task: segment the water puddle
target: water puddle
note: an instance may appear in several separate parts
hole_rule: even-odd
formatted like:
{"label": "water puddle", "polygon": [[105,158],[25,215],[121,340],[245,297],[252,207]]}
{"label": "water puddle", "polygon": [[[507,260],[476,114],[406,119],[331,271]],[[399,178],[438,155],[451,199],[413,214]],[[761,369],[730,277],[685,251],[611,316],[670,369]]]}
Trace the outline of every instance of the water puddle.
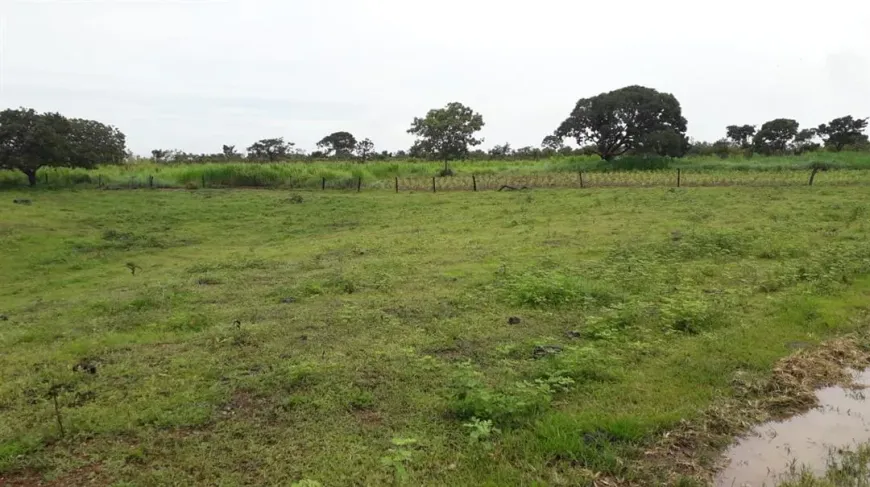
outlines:
{"label": "water puddle", "polygon": [[[870,394],[870,390],[854,390],[837,387],[831,387],[816,391],[820,406],[809,412],[782,422],[768,423],[755,428],[750,436],[738,442],[725,454],[731,464],[716,478],[717,487],[774,487],[795,468],[799,471],[803,466],[819,475],[824,474],[833,450],[852,447],[870,441],[870,400],[865,400],[865,393]],[[855,383],[862,386],[870,386],[870,368],[861,373],[856,373]]]}

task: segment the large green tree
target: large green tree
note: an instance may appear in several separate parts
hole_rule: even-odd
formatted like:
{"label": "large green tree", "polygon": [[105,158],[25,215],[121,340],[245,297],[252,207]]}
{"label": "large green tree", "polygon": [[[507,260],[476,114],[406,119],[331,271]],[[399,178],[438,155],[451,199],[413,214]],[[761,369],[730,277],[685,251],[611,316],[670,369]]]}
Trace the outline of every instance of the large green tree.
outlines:
{"label": "large green tree", "polygon": [[42,167],[76,167],[89,168],[101,163],[119,163],[126,155],[125,135],[116,128],[92,120],[78,119],[69,119],[57,113],[39,113],[32,109],[8,109],[0,112],[0,168],[22,171],[26,175],[31,186],[36,184],[36,173]]}
{"label": "large green tree", "polygon": [[355,151],[357,144],[357,140],[350,132],[340,131],[331,134],[323,138],[317,143],[317,147],[323,150],[327,156],[332,155],[339,157],[349,157]]}
{"label": "large green tree", "polygon": [[555,131],[556,137],[574,137],[579,145],[592,144],[599,156],[608,161],[627,152],[644,147],[664,147],[663,141],[667,141],[668,152],[673,152],[674,147],[687,148],[687,142],[672,144],[676,136],[684,140],[688,122],[682,115],[680,103],[673,95],[642,86],[630,86],[579,100],[570,115]]}
{"label": "large green tree", "polygon": [[756,127],[753,125],[732,125],[727,127],[726,128],[727,138],[731,140],[739,146],[745,149],[751,147],[751,141],[756,132]]}
{"label": "large green tree", "polygon": [[479,146],[484,140],[474,137],[476,133],[482,129],[484,125],[483,116],[458,102],[451,102],[444,108],[430,110],[424,118],[415,118],[408,133],[416,135],[417,139],[410,151],[414,155],[432,158],[444,161],[445,167],[445,172],[448,171],[448,161],[464,158],[469,153],[469,147]]}
{"label": "large green tree", "polygon": [[820,125],[817,130],[818,135],[822,138],[826,147],[831,148],[838,152],[850,145],[855,145],[867,142],[868,137],[863,133],[866,129],[868,125],[868,119],[855,119],[851,116],[845,116],[833,120],[827,124]]}
{"label": "large green tree", "polygon": [[259,140],[247,148],[248,158],[252,160],[265,160],[271,162],[285,158],[289,155],[292,149],[295,144],[291,142],[285,142],[283,138],[272,138]]}
{"label": "large green tree", "polygon": [[753,145],[756,151],[762,154],[769,155],[785,153],[792,145],[799,132],[799,123],[794,119],[773,119],[763,125],[754,136]]}

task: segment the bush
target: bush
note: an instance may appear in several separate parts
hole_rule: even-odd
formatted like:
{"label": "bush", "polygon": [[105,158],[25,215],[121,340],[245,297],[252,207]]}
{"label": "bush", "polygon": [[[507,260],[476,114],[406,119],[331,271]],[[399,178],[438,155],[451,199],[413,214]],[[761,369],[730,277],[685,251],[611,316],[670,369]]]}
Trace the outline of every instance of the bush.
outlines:
{"label": "bush", "polygon": [[517,305],[538,308],[555,307],[565,305],[579,305],[583,306],[606,305],[618,300],[616,293],[598,283],[593,282],[579,276],[570,275],[555,271],[537,271],[509,277],[506,286],[508,299]]}
{"label": "bush", "polygon": [[554,394],[569,387],[573,382],[568,383],[563,377],[557,389],[545,380],[528,381],[518,382],[502,390],[495,390],[483,384],[478,375],[467,368],[459,373],[454,386],[455,390],[450,410],[458,419],[467,420],[474,418],[481,420],[491,420],[497,424],[514,423],[537,413],[548,407]]}

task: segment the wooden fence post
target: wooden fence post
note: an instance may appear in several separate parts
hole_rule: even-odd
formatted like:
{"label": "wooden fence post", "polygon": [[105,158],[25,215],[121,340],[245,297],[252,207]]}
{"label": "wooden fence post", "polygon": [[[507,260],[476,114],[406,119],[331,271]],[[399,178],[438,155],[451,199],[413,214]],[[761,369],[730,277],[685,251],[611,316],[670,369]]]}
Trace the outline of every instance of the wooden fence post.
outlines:
{"label": "wooden fence post", "polygon": [[98,188],[101,188],[102,186],[102,178],[101,174],[99,175],[98,176]]}
{"label": "wooden fence post", "polygon": [[581,189],[584,188],[584,183],[582,171],[579,171],[579,175],[580,187]]}
{"label": "wooden fence post", "polygon": [[152,189],[153,189],[153,183],[154,179],[153,175],[149,175],[149,188]]}
{"label": "wooden fence post", "polygon": [[677,171],[677,187],[680,188],[681,186],[681,169],[678,168]]}
{"label": "wooden fence post", "polygon": [[361,177],[358,177],[358,187],[357,185],[358,192],[361,192]]}
{"label": "wooden fence post", "polygon": [[202,186],[200,187],[204,188],[206,187],[206,183],[205,174],[202,174],[201,178]]}
{"label": "wooden fence post", "polygon": [[45,184],[48,184],[49,178],[48,179],[48,174],[47,170],[44,174],[44,180]]}
{"label": "wooden fence post", "polygon": [[476,179],[476,175],[473,174],[472,176],[473,186],[473,191],[476,192],[477,192],[477,186]]}
{"label": "wooden fence post", "polygon": [[399,181],[398,177],[395,177],[395,192],[398,193],[399,191]]}
{"label": "wooden fence post", "polygon": [[432,183],[433,193],[436,192],[436,179],[434,176],[432,179]]}
{"label": "wooden fence post", "polygon": [[326,180],[326,179],[324,176],[322,179],[322,188],[320,189],[325,190]]}

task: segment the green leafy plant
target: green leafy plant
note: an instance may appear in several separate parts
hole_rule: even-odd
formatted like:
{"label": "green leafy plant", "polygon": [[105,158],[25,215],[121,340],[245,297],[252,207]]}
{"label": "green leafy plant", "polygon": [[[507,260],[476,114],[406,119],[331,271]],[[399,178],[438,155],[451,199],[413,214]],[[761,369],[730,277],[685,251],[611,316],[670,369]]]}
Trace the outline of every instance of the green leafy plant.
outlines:
{"label": "green leafy plant", "polygon": [[464,423],[462,426],[469,430],[469,435],[471,443],[484,445],[485,448],[490,449],[492,448],[492,439],[501,433],[501,429],[494,427],[492,420],[481,420],[475,417],[472,417],[469,423]]}
{"label": "green leafy plant", "polygon": [[418,440],[414,438],[393,438],[391,441],[393,447],[388,450],[388,454],[381,458],[381,464],[391,470],[395,477],[396,483],[403,484],[407,482],[409,477],[407,466],[413,458],[414,448],[417,444]]}

